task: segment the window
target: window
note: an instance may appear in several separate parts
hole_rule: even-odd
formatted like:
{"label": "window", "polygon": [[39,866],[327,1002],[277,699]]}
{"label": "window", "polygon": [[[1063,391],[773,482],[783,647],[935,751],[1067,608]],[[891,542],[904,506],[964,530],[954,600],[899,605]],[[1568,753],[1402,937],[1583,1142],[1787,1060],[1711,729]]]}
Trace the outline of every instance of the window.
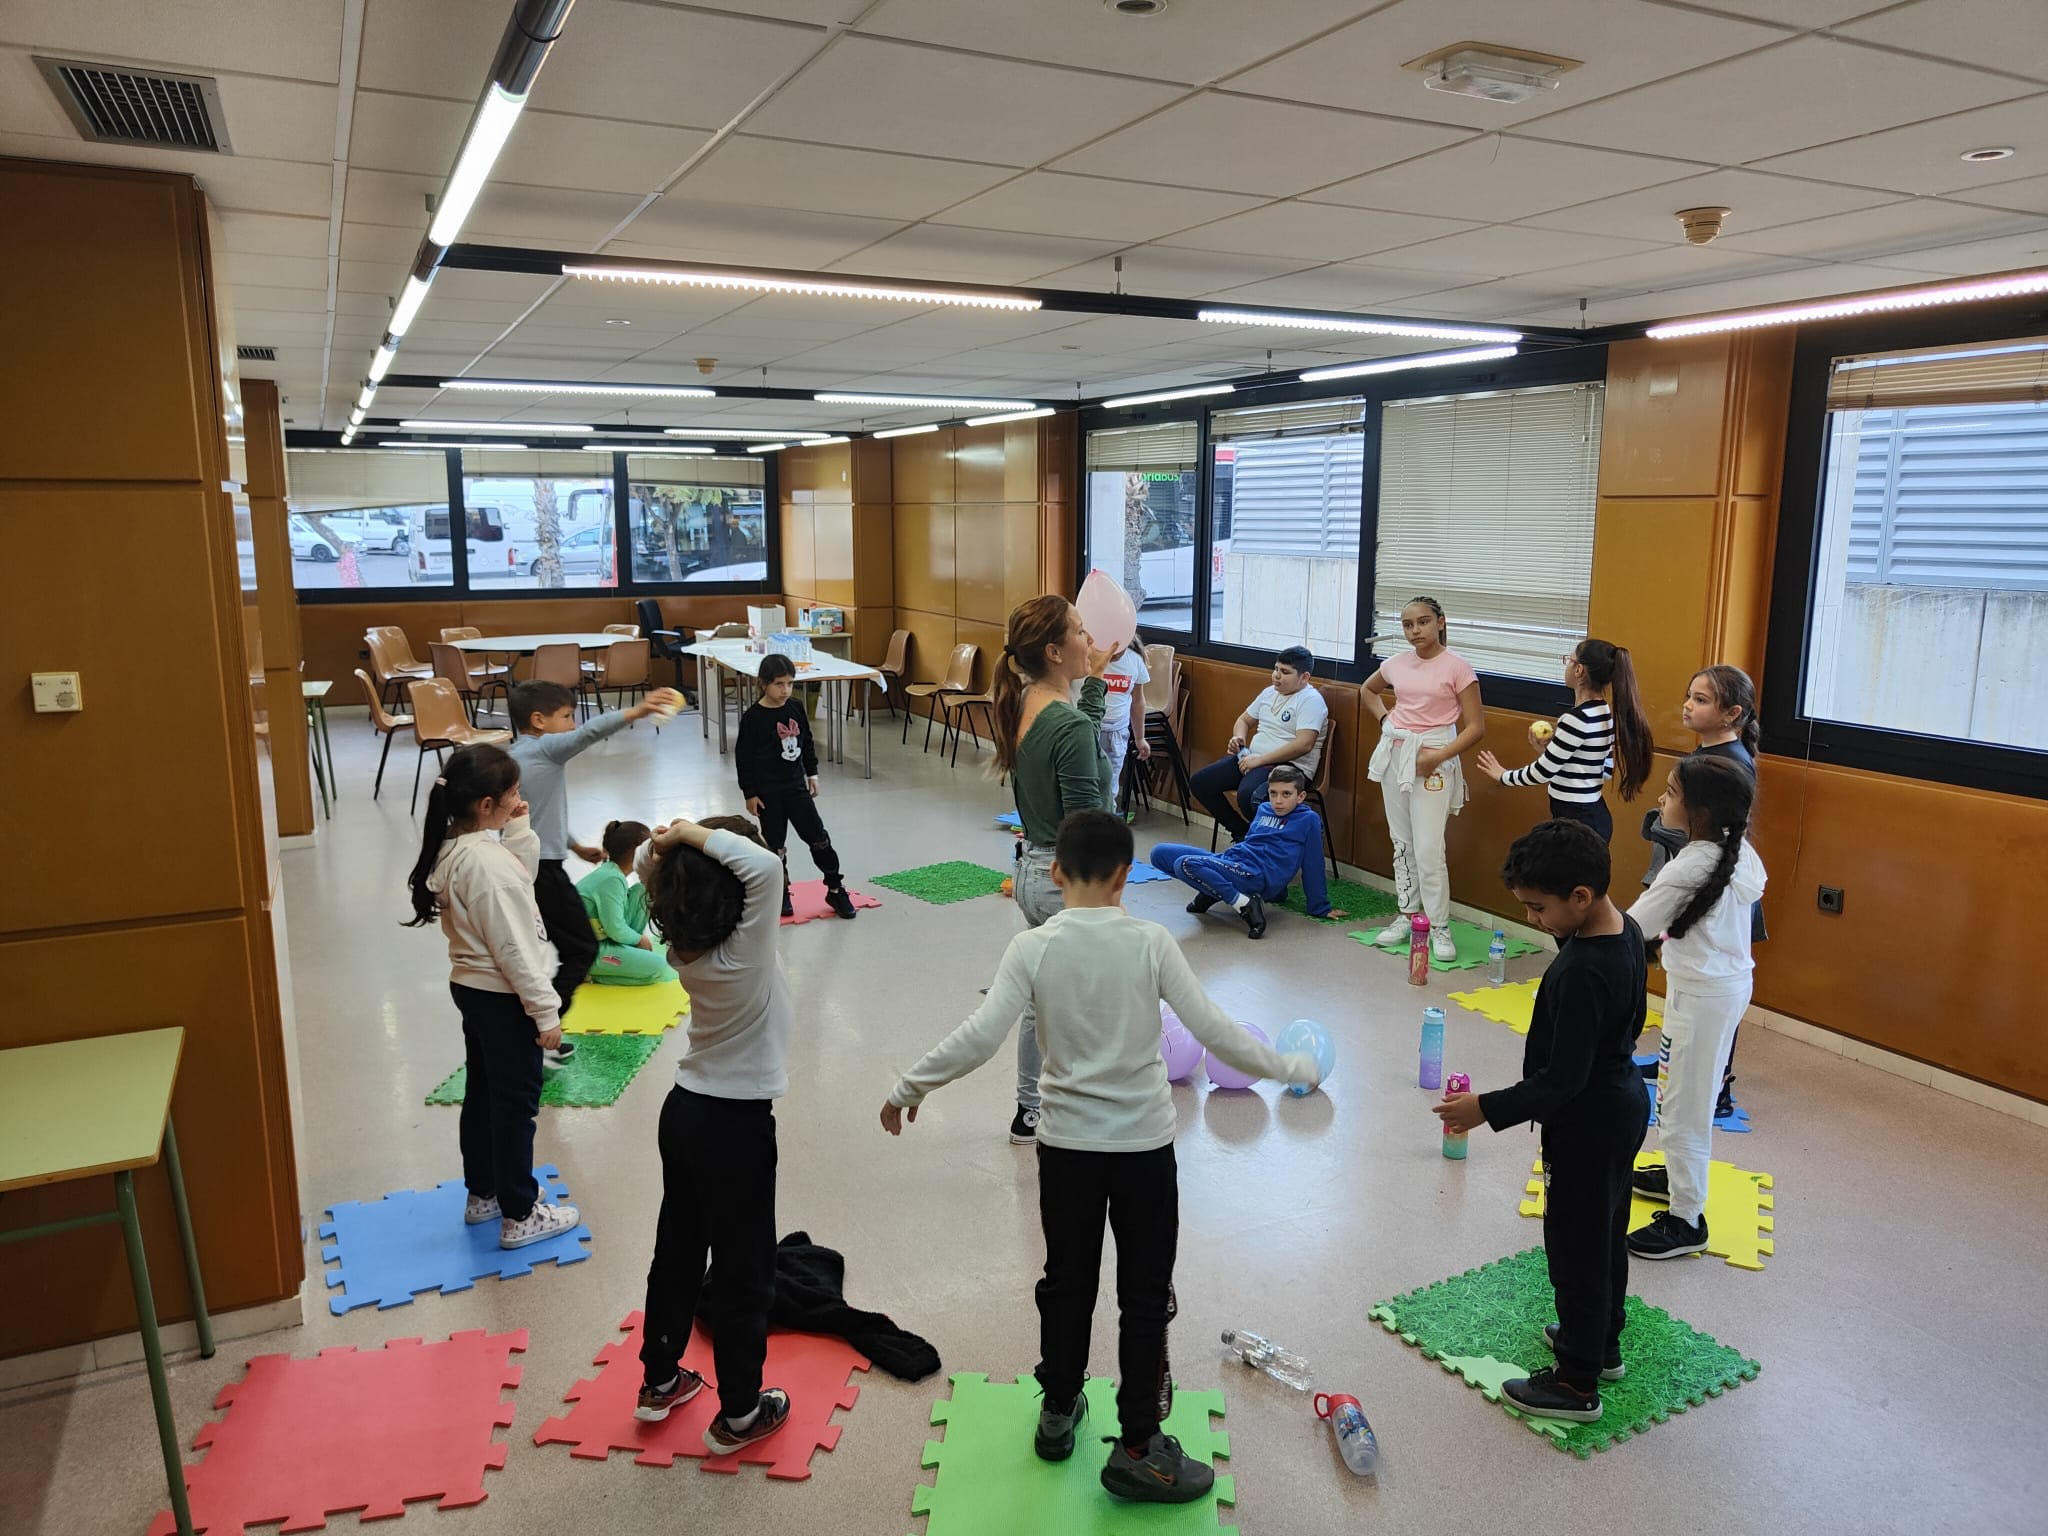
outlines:
{"label": "window", "polygon": [[618,585],[610,463],[581,452],[503,452],[463,450],[462,495],[468,522],[468,585],[473,593],[566,588],[611,589]]}
{"label": "window", "polygon": [[628,457],[629,528],[632,545],[632,578],[638,582],[765,582],[768,578],[764,492],[765,468],[759,457]]}
{"label": "window", "polygon": [[1187,421],[1092,431],[1087,435],[1086,549],[1090,564],[1115,577],[1139,607],[1141,625],[1192,635],[1199,479],[1198,426]]}
{"label": "window", "polygon": [[1209,589],[1211,641],[1267,652],[1304,644],[1319,658],[1345,662],[1355,659],[1366,407],[1363,397],[1217,411],[1211,418],[1213,526]]}
{"label": "window", "polygon": [[300,450],[287,452],[288,537],[295,588],[302,590],[450,585],[453,579],[447,548],[447,466],[443,452],[319,452]]}
{"label": "window", "polygon": [[1401,648],[1399,610],[1417,595],[1436,597],[1446,611],[1453,646],[1483,673],[1557,682],[1563,656],[1586,634],[1604,385],[1576,384],[1452,397],[1388,401],[1382,411],[1373,631],[1381,654]]}
{"label": "window", "polygon": [[2008,747],[2048,748],[2048,380],[2048,337],[1832,359],[1811,623],[1807,638],[1803,712],[1811,718]]}

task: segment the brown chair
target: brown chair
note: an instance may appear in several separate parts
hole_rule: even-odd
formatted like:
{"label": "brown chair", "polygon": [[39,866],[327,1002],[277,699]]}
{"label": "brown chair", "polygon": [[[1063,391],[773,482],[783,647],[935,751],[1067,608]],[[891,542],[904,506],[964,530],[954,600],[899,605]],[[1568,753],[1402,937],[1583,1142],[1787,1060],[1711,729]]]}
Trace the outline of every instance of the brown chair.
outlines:
{"label": "brown chair", "polygon": [[610,624],[604,626],[602,632],[611,635],[616,635],[630,639],[638,639],[641,635],[640,625],[634,624]]}
{"label": "brown chair", "polygon": [[460,640],[471,640],[483,638],[481,630],[473,626],[442,627],[438,634],[441,641],[450,643]]}
{"label": "brown chair", "polygon": [[908,669],[908,659],[912,636],[908,630],[898,629],[892,632],[886,656],[879,669],[882,675],[885,705],[892,716],[897,712],[892,693],[901,692]]}
{"label": "brown chair", "polygon": [[475,662],[452,644],[436,641],[429,646],[435,676],[452,683],[463,699],[472,724],[476,724],[479,705],[494,691],[506,695],[509,720],[509,687],[504,666],[487,667]]}
{"label": "brown chair", "polygon": [[750,638],[751,632],[749,625],[743,622],[730,621],[719,623],[714,629],[712,639]]}
{"label": "brown chair", "polygon": [[373,728],[384,736],[384,743],[373,788],[373,801],[378,797],[392,738],[400,730],[411,730],[414,725],[414,717],[409,714],[391,714],[383,705],[380,687],[365,670],[358,668],[353,672],[362,685]]}
{"label": "brown chair", "polygon": [[[607,690],[619,694],[618,707],[624,707],[627,696],[644,696],[651,688],[651,649],[648,640],[634,638],[615,641],[601,656],[589,678],[597,693],[601,707]],[[587,671],[593,665],[585,663]]]}
{"label": "brown chair", "polygon": [[438,677],[414,682],[410,688],[415,734],[418,746],[412,808],[416,814],[419,780],[426,750],[435,750],[438,763],[445,763],[444,750],[481,745],[505,747],[513,739],[510,730],[480,730],[469,723],[457,685]]}
{"label": "brown chair", "polygon": [[[377,683],[380,697],[390,706],[403,706],[405,686],[411,682],[432,675],[432,667],[409,660],[401,661],[391,642],[392,626],[366,628],[364,638],[370,661],[370,670]],[[410,657],[409,646],[405,654]]]}
{"label": "brown chair", "polygon": [[[1331,878],[1337,878],[1337,862],[1324,793],[1333,755],[1336,718],[1332,715],[1326,719],[1321,735],[1318,761],[1304,795],[1304,802],[1316,809],[1322,821],[1325,851],[1331,867]],[[1216,848],[1220,834],[1220,825],[1212,822],[1212,851]],[[1233,804],[1238,805],[1235,789],[1227,792]]]}
{"label": "brown chair", "polygon": [[432,669],[417,659],[411,651],[409,641],[400,625],[379,626],[377,632],[385,638],[387,656],[394,668],[402,672],[408,669],[422,670],[429,676]]}
{"label": "brown chair", "polygon": [[[1155,776],[1164,773],[1180,800],[1185,825],[1190,825],[1191,782],[1180,740],[1185,711],[1186,687],[1174,646],[1154,643],[1145,647],[1146,666],[1152,680],[1142,688],[1142,710],[1138,725],[1153,750],[1152,771]],[[1143,772],[1134,771],[1132,776],[1149,807],[1152,790]]]}
{"label": "brown chair", "polygon": [[570,642],[559,642],[540,646],[533,652],[530,676],[532,680],[559,683],[576,695],[583,714],[587,719],[591,676],[583,671],[580,646]]}
{"label": "brown chair", "polygon": [[981,743],[972,723],[975,710],[980,710],[991,734],[991,745],[994,735],[992,711],[993,705],[992,691],[969,695],[941,693],[934,696],[944,721],[941,737],[942,756],[947,750],[947,735],[952,736],[951,763],[956,767],[961,725],[965,724],[969,734],[973,735],[978,750]]}
{"label": "brown chair", "polygon": [[[972,643],[960,643],[953,647],[945,676],[939,683],[914,683],[906,685],[903,690],[906,700],[902,740],[907,745],[907,730],[913,702],[919,700],[934,701],[941,695],[966,695],[971,688],[973,674],[978,655],[978,646]],[[940,712],[936,704],[928,702],[928,722],[924,750],[929,750],[931,729]]]}

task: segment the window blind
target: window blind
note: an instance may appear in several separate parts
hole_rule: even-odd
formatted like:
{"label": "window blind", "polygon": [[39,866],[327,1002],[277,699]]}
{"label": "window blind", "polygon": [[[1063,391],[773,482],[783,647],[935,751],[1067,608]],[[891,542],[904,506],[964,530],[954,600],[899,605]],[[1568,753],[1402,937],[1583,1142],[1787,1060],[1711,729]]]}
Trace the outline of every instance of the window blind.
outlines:
{"label": "window blind", "polygon": [[1196,468],[1198,460],[1198,431],[1195,422],[1183,421],[1129,428],[1115,428],[1092,431],[1087,436],[1087,466],[1090,471]]}
{"label": "window blind", "polygon": [[[1604,386],[1586,384],[1387,403],[1383,410],[1377,555],[1374,596],[1374,634],[1398,636],[1400,608],[1420,594],[1436,598],[1448,613],[1450,644],[1482,671],[1545,680],[1558,678],[1562,655],[1586,635]],[[1398,638],[1374,646],[1382,655],[1403,645]]]}
{"label": "window blind", "polygon": [[1827,404],[1830,410],[1865,410],[1940,405],[2048,402],[2048,337],[2033,337],[1931,352],[1919,350],[1836,358],[1831,369]]}
{"label": "window blind", "polygon": [[1363,432],[1366,402],[1362,396],[1336,400],[1322,400],[1274,406],[1218,410],[1211,416],[1211,436],[1213,441],[1325,434],[1346,431]]}

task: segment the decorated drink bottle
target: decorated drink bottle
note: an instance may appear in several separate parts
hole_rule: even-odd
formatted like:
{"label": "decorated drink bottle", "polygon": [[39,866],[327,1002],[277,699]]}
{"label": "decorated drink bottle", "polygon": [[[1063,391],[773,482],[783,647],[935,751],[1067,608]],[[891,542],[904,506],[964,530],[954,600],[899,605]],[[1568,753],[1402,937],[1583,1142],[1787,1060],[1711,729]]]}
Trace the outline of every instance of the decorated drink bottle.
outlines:
{"label": "decorated drink bottle", "polygon": [[1430,920],[1424,912],[1416,911],[1410,920],[1409,983],[1416,986],[1426,986],[1430,970]]}
{"label": "decorated drink bottle", "polygon": [[1432,1006],[1424,1008],[1421,1037],[1418,1086],[1432,1090],[1441,1088],[1444,1051],[1445,1013],[1441,1007]]}
{"label": "decorated drink bottle", "polygon": [[1357,1475],[1372,1476],[1377,1470],[1378,1452],[1376,1437],[1357,1399],[1345,1394],[1330,1395],[1317,1394],[1313,1402],[1317,1415],[1330,1423],[1347,1467]]}
{"label": "decorated drink bottle", "polygon": [[[1468,1133],[1453,1131],[1446,1122],[1442,1132],[1442,1155],[1447,1159],[1462,1160],[1467,1157],[1469,1137]],[[1447,1096],[1470,1092],[1470,1082],[1468,1076],[1462,1073],[1450,1073],[1445,1080],[1444,1088]]]}

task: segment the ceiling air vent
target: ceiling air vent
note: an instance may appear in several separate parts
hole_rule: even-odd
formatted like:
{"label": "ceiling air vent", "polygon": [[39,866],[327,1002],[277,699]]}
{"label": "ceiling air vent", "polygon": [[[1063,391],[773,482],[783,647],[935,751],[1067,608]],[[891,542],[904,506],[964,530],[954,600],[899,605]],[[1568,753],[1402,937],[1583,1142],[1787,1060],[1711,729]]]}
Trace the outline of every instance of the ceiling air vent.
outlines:
{"label": "ceiling air vent", "polygon": [[36,63],[83,137],[105,143],[224,152],[230,151],[216,82],[211,78],[124,67],[86,61],[37,57]]}
{"label": "ceiling air vent", "polygon": [[238,360],[244,362],[274,362],[277,356],[275,348],[270,346],[240,345],[236,348]]}

